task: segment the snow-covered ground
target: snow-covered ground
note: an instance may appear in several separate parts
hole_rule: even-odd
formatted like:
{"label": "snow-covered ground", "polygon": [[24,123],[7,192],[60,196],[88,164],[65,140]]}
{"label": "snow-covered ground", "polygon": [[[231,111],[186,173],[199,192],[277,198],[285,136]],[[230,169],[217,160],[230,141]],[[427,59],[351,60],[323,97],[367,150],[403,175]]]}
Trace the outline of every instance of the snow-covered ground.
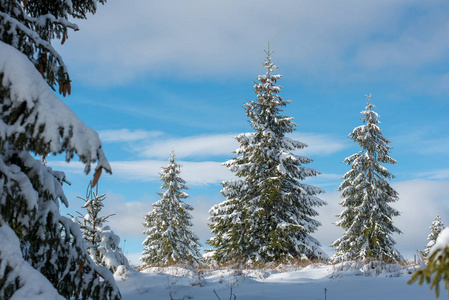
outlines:
{"label": "snow-covered ground", "polygon": [[[414,269],[397,266],[389,265],[382,271],[374,269],[370,266],[356,265],[322,265],[317,264],[301,268],[285,268],[281,271],[267,270],[254,270],[238,271],[227,269],[208,271],[200,279],[193,272],[180,268],[151,268],[141,272],[131,271],[120,275],[116,273],[115,277],[122,294],[124,300],[175,299],[209,299],[253,299],[268,299],[341,300],[388,300],[435,299],[434,294],[427,285],[420,286],[416,284],[408,285],[407,283]],[[203,286],[197,286],[198,281],[201,280]],[[442,292],[441,298],[446,297],[445,292]],[[231,289],[236,298],[231,297]]]}

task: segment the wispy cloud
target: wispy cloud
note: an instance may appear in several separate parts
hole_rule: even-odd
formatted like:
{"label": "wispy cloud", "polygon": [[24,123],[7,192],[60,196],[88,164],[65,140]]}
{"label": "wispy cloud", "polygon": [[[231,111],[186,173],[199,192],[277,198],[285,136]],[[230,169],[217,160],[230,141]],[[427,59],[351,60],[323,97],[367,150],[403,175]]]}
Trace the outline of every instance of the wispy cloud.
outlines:
{"label": "wispy cloud", "polygon": [[350,147],[351,143],[348,139],[339,138],[332,135],[327,134],[305,133],[298,132],[291,135],[292,138],[300,141],[305,143],[309,146],[299,151],[300,155],[321,156],[327,156],[333,154]]}
{"label": "wispy cloud", "polygon": [[144,140],[161,136],[163,133],[159,131],[132,130],[126,129],[120,129],[116,130],[106,130],[98,131],[101,141],[105,143],[129,142],[137,141],[140,140]]}
{"label": "wispy cloud", "polygon": [[[223,166],[218,162],[210,162],[206,161],[202,162],[177,161],[181,164],[182,177],[191,185],[199,185],[219,183],[224,180],[231,178],[233,176],[227,168]],[[159,180],[159,174],[161,167],[165,167],[169,161],[145,160],[137,161],[128,162],[120,161],[110,162],[115,175],[130,180],[148,181]]]}
{"label": "wispy cloud", "polygon": [[[138,263],[140,254],[143,249],[142,243],[145,237],[142,232],[145,229],[143,225],[144,217],[147,213],[152,211],[152,204],[160,198],[147,197],[138,201],[127,201],[123,195],[117,194],[110,191],[106,191],[106,198],[105,205],[101,212],[102,215],[116,214],[108,219],[108,224],[114,232],[121,237],[121,246],[123,247],[125,238],[128,243],[128,249],[135,252],[132,257],[134,263]],[[214,199],[199,197],[188,197],[185,201],[193,206],[194,210],[189,213],[192,215],[192,221],[193,225],[192,230],[200,239],[205,247],[207,247],[204,242],[212,236],[208,224],[209,210],[214,204],[224,200],[216,198]]]}
{"label": "wispy cloud", "polygon": [[396,148],[401,148],[407,151],[423,155],[448,155],[449,143],[449,137],[443,133],[445,132],[440,130],[435,130],[435,128],[420,128],[409,133],[399,136],[394,137]]}
{"label": "wispy cloud", "polygon": [[[423,14],[417,17],[418,22],[414,22],[397,36],[393,39],[379,41],[375,39],[368,42],[361,46],[360,50],[354,58],[356,64],[365,66],[372,69],[383,69],[398,66],[406,68],[412,68],[417,66],[421,66],[439,61],[445,58],[446,54],[449,50],[449,43],[446,42],[449,37],[449,21],[442,17],[444,13],[433,11],[434,22],[428,18],[431,18],[429,7],[423,9]],[[434,21],[439,19],[439,23]]]}
{"label": "wispy cloud", "polygon": [[[394,224],[404,233],[393,237],[397,243],[396,248],[406,256],[412,257],[416,249],[423,249],[427,243],[426,239],[429,233],[429,227],[438,212],[443,220],[449,220],[449,208],[447,204],[447,191],[449,187],[449,181],[412,180],[398,183],[393,185],[400,195],[400,200],[392,205],[401,212],[401,216],[394,218]],[[153,198],[146,201],[126,201],[122,195],[117,195],[111,192],[107,192],[107,204],[104,209],[103,214],[118,213],[110,219],[111,228],[122,237],[139,239],[143,239],[142,233],[143,228],[142,224],[143,216],[152,209],[151,203],[158,199]],[[342,211],[340,193],[333,192],[319,196],[329,204],[316,209],[319,213],[317,219],[323,224],[313,236],[317,238],[330,255],[333,250],[328,246],[343,234],[343,230],[333,224],[338,220],[336,215]],[[211,236],[210,230],[208,226],[209,208],[225,199],[219,198],[213,198],[193,197],[186,200],[194,207],[193,216],[194,231],[203,242]]]}
{"label": "wispy cloud", "polygon": [[342,181],[343,174],[336,174],[324,173],[314,177],[310,177],[306,179],[305,183],[308,184],[317,186],[326,190],[326,187],[331,187],[334,189],[339,186]]}
{"label": "wispy cloud", "polygon": [[418,173],[417,176],[422,178],[423,177],[429,179],[440,180],[445,179],[449,179],[449,168],[445,168],[447,169],[441,169],[424,172]]}
{"label": "wispy cloud", "polygon": [[[195,158],[221,156],[226,156],[231,157],[233,152],[239,147],[239,143],[233,138],[239,134],[227,134],[205,135],[166,139],[154,140],[144,146],[140,145],[136,147],[135,151],[145,157],[154,158],[166,158],[173,148],[177,156],[181,158]],[[293,133],[290,138],[306,143],[309,147],[297,151],[298,154],[303,155],[326,156],[341,151],[349,146],[349,141],[326,134],[304,133]]]}
{"label": "wispy cloud", "polygon": [[[449,223],[449,218],[449,211],[447,190],[449,190],[449,181],[410,180],[392,184],[399,194],[399,201],[391,205],[401,212],[401,216],[393,218],[394,224],[404,233],[393,237],[397,243],[396,248],[405,255],[412,257],[416,249],[422,250],[427,243],[426,239],[429,233],[429,227],[438,212],[444,221]],[[342,200],[339,192],[321,194],[321,198],[326,201],[329,205],[317,209],[320,214],[317,218],[322,224],[315,236],[328,251],[334,251],[328,246],[334,241],[341,236],[344,231],[333,224],[338,220],[336,216],[344,209],[338,204]]]}
{"label": "wispy cloud", "polygon": [[[82,72],[78,79],[96,84],[122,84],[144,75],[161,76],[179,76],[192,78],[216,76],[235,76],[236,70],[241,74],[253,74],[256,66],[260,65],[261,49],[265,48],[268,40],[281,54],[278,64],[287,64],[309,76],[329,77],[341,80],[366,78],[373,67],[380,68],[408,64],[419,67],[433,62],[447,51],[447,22],[444,17],[448,8],[447,4],[438,4],[419,1],[362,1],[352,0],[333,3],[321,1],[284,1],[276,4],[276,10],[266,10],[272,4],[263,0],[212,2],[202,0],[185,2],[184,1],[151,3],[142,0],[133,2],[132,13],[126,1],[115,1],[99,7],[97,15],[80,24],[81,31],[71,35],[65,55],[69,61],[77,59],[78,63],[72,69],[86,70],[87,65],[90,73]],[[420,15],[411,16],[406,13],[414,10],[421,11]],[[259,28],[260,34],[254,34],[254,28]],[[362,71],[365,76],[358,76]]]}
{"label": "wispy cloud", "polygon": [[413,180],[393,184],[393,187],[398,191],[400,200],[393,205],[402,213],[400,217],[395,218],[395,225],[404,233],[395,238],[398,244],[398,248],[409,249],[413,251],[416,249],[422,250],[427,243],[427,237],[430,232],[429,228],[437,213],[442,217],[444,223],[448,224],[449,220],[449,212],[448,199],[449,181]]}
{"label": "wispy cloud", "polygon": [[[391,205],[401,212],[401,216],[394,218],[394,223],[404,234],[393,236],[397,243],[396,247],[405,255],[412,257],[416,249],[422,249],[427,243],[426,239],[429,232],[428,228],[437,213],[441,216],[444,223],[449,222],[449,210],[448,200],[449,180],[428,180],[420,179],[394,183],[393,187],[399,192],[399,201]],[[107,204],[102,212],[106,215],[114,213],[118,214],[110,219],[111,228],[123,238],[127,239],[130,244],[134,241],[133,252],[143,238],[141,234],[142,228],[142,216],[152,209],[151,203],[158,199],[148,196],[146,200],[130,201],[122,195],[107,191]],[[317,238],[330,255],[333,250],[328,246],[341,235],[344,231],[333,224],[337,221],[336,215],[344,209],[338,204],[342,200],[338,191],[330,192],[318,196],[326,201],[328,205],[317,208],[319,215],[317,219],[323,224],[313,236]],[[208,163],[183,162],[182,175],[191,187],[209,183],[218,183],[222,180],[228,179],[232,174],[228,172],[226,168],[215,162]],[[117,175],[124,180],[159,180],[158,173],[160,167],[166,165],[167,161],[145,161],[128,164],[126,161],[122,166],[116,164]],[[187,200],[196,209],[191,213],[194,217],[193,223],[195,232],[199,235],[203,242],[211,236],[207,221],[209,208],[225,199],[214,196],[209,198],[201,197],[192,197]],[[70,170],[81,174],[83,168],[81,163],[73,163],[69,164],[52,162],[52,165],[71,165]],[[337,174],[324,174],[323,176],[332,181],[336,180],[341,176]],[[309,183],[317,185],[314,181]],[[442,170],[442,174],[448,170]],[[152,169],[152,171],[141,171]]]}
{"label": "wispy cloud", "polygon": [[[114,176],[129,180],[150,181],[159,180],[159,174],[161,167],[166,166],[170,152],[174,149],[177,158],[182,167],[183,176],[190,184],[197,185],[218,183],[233,177],[232,173],[222,165],[223,162],[235,156],[234,151],[240,144],[233,138],[238,134],[228,134],[206,135],[165,139],[162,132],[134,131],[124,129],[102,131],[102,136],[106,136],[106,141],[118,143],[138,142],[131,145],[133,153],[139,153],[144,159],[125,161],[110,161]],[[306,143],[310,146],[297,151],[298,155],[313,156],[326,156],[344,149],[348,146],[347,142],[326,134],[298,133],[291,137]],[[84,166],[79,162],[73,162],[50,161],[49,164],[70,173],[82,174]],[[317,177],[313,182],[326,183],[333,182],[341,175],[325,174]]]}
{"label": "wispy cloud", "polygon": [[115,214],[108,219],[108,221],[113,231],[123,238],[142,237],[143,242],[143,234],[142,236],[144,218],[145,214],[152,210],[152,203],[159,199],[153,199],[150,197],[144,201],[125,201],[125,196],[109,191],[105,191],[106,196],[105,205],[101,212],[102,215],[106,215]]}
{"label": "wispy cloud", "polygon": [[[215,184],[233,178],[233,174],[219,162],[207,161],[200,162],[178,161],[181,164],[182,178],[186,180],[189,185],[200,185]],[[137,180],[142,182],[155,181],[160,181],[159,173],[162,167],[165,167],[168,163],[168,159],[166,160],[150,160],[128,161],[110,161],[114,178],[120,178],[125,181]],[[60,170],[62,170],[67,173],[82,174],[85,166],[79,162],[71,162],[68,164],[62,161],[52,161],[47,164],[52,167],[56,167]]]}
{"label": "wispy cloud", "polygon": [[161,140],[154,142],[153,141],[137,150],[141,155],[145,157],[158,158],[167,157],[170,152],[174,149],[176,155],[181,158],[192,157],[196,158],[203,157],[230,155],[239,146],[234,137],[237,134],[218,134],[216,135],[206,135],[175,138]]}

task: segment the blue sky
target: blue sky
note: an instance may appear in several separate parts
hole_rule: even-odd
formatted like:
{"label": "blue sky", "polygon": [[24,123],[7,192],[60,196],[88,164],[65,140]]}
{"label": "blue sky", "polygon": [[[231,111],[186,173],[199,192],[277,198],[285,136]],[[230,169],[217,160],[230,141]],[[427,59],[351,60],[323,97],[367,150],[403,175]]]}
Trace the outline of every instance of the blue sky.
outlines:
{"label": "blue sky", "polygon": [[[359,112],[365,108],[365,94],[372,93],[372,101],[377,107],[384,135],[392,141],[392,155],[399,163],[386,167],[397,177],[391,182],[400,194],[400,201],[394,205],[403,213],[394,223],[405,233],[395,237],[399,251],[408,256],[425,246],[430,224],[438,212],[449,225],[449,119],[447,115],[449,108],[449,2],[445,1],[278,1],[172,1],[116,0],[99,7],[96,15],[78,23],[80,31],[72,33],[66,43],[58,48],[65,60],[72,78],[72,95],[63,100],[86,124],[99,132],[105,151],[115,174],[102,176],[99,189],[108,195],[104,214],[117,213],[110,220],[111,226],[126,242],[123,246],[135,264],[141,250],[143,216],[158,199],[160,167],[167,165],[169,153],[173,148],[182,166],[182,175],[190,188],[188,201],[194,206],[195,230],[203,242],[210,236],[207,224],[207,211],[211,206],[224,200],[220,193],[220,182],[233,176],[220,164],[233,157],[232,151],[238,147],[232,136],[251,130],[242,107],[245,102],[255,98],[252,86],[258,75],[263,73],[264,51],[269,41],[279,74],[283,75],[281,96],[292,101],[285,109],[285,114],[294,117],[299,126],[293,137],[311,146],[299,153],[315,160],[310,166],[324,173],[309,182],[327,190],[323,198],[330,205],[319,209],[322,226],[315,235],[328,253],[332,254],[329,244],[340,236],[341,230],[332,225],[341,209],[337,189],[343,174],[349,170],[341,161],[360,149],[346,137],[361,122]],[[57,157],[49,159],[50,165],[65,171],[73,186],[65,187],[72,210],[80,210],[82,196],[92,175],[83,175],[81,164],[75,161],[67,164]]]}

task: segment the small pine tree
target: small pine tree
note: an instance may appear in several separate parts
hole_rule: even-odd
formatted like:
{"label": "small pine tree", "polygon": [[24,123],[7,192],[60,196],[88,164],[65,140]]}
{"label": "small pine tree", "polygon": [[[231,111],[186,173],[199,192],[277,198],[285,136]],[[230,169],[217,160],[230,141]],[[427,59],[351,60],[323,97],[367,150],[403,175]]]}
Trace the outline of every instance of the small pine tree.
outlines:
{"label": "small pine tree", "polygon": [[148,228],[143,232],[146,236],[143,245],[145,246],[141,259],[143,266],[158,265],[164,265],[181,263],[194,264],[199,264],[200,254],[198,248],[200,245],[198,237],[189,229],[193,225],[191,221],[192,217],[189,213],[194,208],[183,201],[189,195],[182,190],[188,189],[186,182],[179,176],[180,172],[180,165],[175,162],[175,155],[173,151],[170,157],[168,166],[161,169],[160,178],[163,183],[161,187],[165,192],[157,194],[163,198],[153,204],[153,210],[144,217],[145,221],[144,226]]}
{"label": "small pine tree", "polygon": [[336,261],[349,260],[381,260],[391,262],[396,262],[402,260],[401,254],[394,248],[395,242],[391,237],[391,233],[402,233],[399,229],[393,225],[392,217],[399,216],[399,212],[388,204],[398,200],[398,194],[390,185],[387,180],[395,177],[380,163],[397,163],[389,154],[391,150],[390,141],[383,136],[379,127],[378,114],[372,110],[376,107],[369,102],[371,94],[367,98],[368,106],[360,113],[364,116],[363,125],[356,127],[349,136],[353,141],[358,143],[362,150],[343,160],[347,165],[351,165],[351,170],[344,175],[344,180],[338,189],[344,199],[340,204],[345,208],[338,216],[339,220],[336,225],[342,227],[345,231],[342,237],[333,242],[336,252],[332,259]]}
{"label": "small pine tree", "polygon": [[98,183],[96,186],[96,192],[92,187],[92,181],[88,185],[85,198],[77,197],[85,202],[83,206],[87,212],[85,215],[77,211],[79,219],[77,218],[74,220],[80,225],[86,245],[87,250],[90,256],[95,263],[100,266],[103,265],[99,249],[101,240],[99,234],[98,234],[104,224],[111,215],[105,216],[100,216],[100,211],[104,206],[103,201],[107,198],[105,194],[98,195]]}
{"label": "small pine tree", "polygon": [[428,236],[427,240],[429,241],[424,250],[425,251],[419,251],[420,254],[422,259],[425,260],[428,258],[429,252],[435,243],[440,233],[444,228],[444,225],[439,215],[440,214],[437,214],[434,220],[429,228],[431,232]]}
{"label": "small pine tree", "polygon": [[109,227],[104,225],[113,214],[106,216],[101,216],[100,213],[104,206],[103,202],[106,198],[106,194],[98,194],[98,185],[97,183],[95,192],[92,187],[92,182],[90,182],[88,186],[85,198],[77,197],[85,201],[84,207],[88,213],[84,215],[82,213],[78,212],[80,219],[76,218],[75,221],[79,223],[82,231],[88,253],[97,266],[106,266],[113,274],[119,266],[123,265],[129,269],[129,264],[120,247],[119,248],[120,239]]}
{"label": "small pine tree", "polygon": [[282,115],[282,108],[290,102],[277,95],[282,88],[275,83],[282,77],[271,73],[278,68],[271,61],[271,53],[268,49],[264,66],[267,70],[266,74],[258,76],[258,82],[253,85],[258,99],[245,104],[246,113],[255,132],[239,134],[236,139],[241,145],[236,151],[237,156],[223,164],[239,178],[223,182],[222,194],[226,197],[225,201],[211,208],[210,227],[215,236],[207,242],[215,248],[214,257],[219,263],[235,260],[245,263],[266,262],[304,258],[312,259],[326,257],[319,247],[319,242],[309,234],[315,232],[320,223],[312,218],[318,215],[315,208],[326,204],[315,195],[325,192],[318,188],[301,182],[308,177],[315,176],[320,173],[313,169],[302,166],[313,161],[309,158],[294,154],[291,152],[308,146],[304,143],[290,139],[286,135],[294,131],[296,124],[292,122],[293,118]]}

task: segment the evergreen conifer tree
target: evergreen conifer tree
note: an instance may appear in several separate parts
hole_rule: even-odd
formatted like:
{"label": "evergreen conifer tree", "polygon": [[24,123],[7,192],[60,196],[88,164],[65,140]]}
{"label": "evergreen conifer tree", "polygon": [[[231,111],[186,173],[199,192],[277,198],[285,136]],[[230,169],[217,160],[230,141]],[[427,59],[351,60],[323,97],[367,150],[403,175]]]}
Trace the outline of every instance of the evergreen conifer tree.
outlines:
{"label": "evergreen conifer tree", "polygon": [[80,225],[86,245],[87,250],[94,263],[99,266],[105,266],[113,273],[117,270],[118,266],[122,265],[129,269],[129,264],[127,259],[119,246],[120,242],[120,237],[115,234],[109,227],[104,225],[112,215],[102,216],[99,214],[104,206],[103,202],[106,198],[106,194],[98,194],[98,183],[96,186],[96,192],[92,187],[92,182],[90,182],[88,186],[85,198],[81,198],[85,203],[83,207],[87,210],[87,214],[83,215],[82,213],[78,212],[80,219],[75,219]]}
{"label": "evergreen conifer tree", "polygon": [[425,251],[420,251],[421,258],[425,260],[426,259],[427,259],[431,248],[432,248],[436,241],[440,233],[444,228],[444,225],[439,215],[440,214],[437,214],[434,220],[429,228],[431,232],[428,236],[427,240],[429,241],[424,250]]}
{"label": "evergreen conifer tree", "polygon": [[[97,267],[88,256],[79,227],[71,220],[59,214],[59,201],[68,206],[62,187],[65,175],[46,166],[32,155],[44,157],[50,154],[65,153],[67,162],[76,154],[85,165],[85,172],[89,173],[91,163],[96,162],[96,179],[103,168],[110,173],[110,167],[101,148],[101,143],[96,132],[82,123],[76,116],[50,89],[59,84],[60,92],[65,95],[71,91],[67,69],[61,57],[50,43],[53,38],[60,38],[64,42],[70,29],[78,30],[76,24],[69,22],[69,18],[85,18],[87,13],[94,13],[98,2],[104,1],[88,0],[34,1],[0,0],[0,202],[0,225],[6,239],[0,242],[0,253],[7,253],[9,243],[20,244],[20,253],[15,253],[15,257],[23,259],[23,263],[36,271],[34,278],[45,278],[60,295],[68,299],[119,299],[120,294],[111,273],[105,269]],[[42,295],[41,284],[27,286],[30,281],[27,273],[23,273],[24,268],[17,265],[17,260],[12,260],[2,254],[0,258],[0,299],[8,299],[14,296],[18,290],[27,288],[36,291],[36,295]]]}
{"label": "evergreen conifer tree", "polygon": [[360,113],[364,116],[362,120],[364,124],[355,128],[348,136],[361,147],[361,151],[348,157],[344,161],[347,165],[351,165],[351,170],[345,174],[339,189],[344,200],[340,204],[345,208],[338,216],[339,220],[336,225],[342,227],[345,231],[342,237],[332,243],[336,250],[333,261],[352,260],[381,260],[389,262],[396,262],[402,260],[401,254],[394,248],[395,243],[390,234],[402,232],[393,225],[392,218],[401,214],[388,204],[398,200],[398,194],[390,185],[388,180],[395,177],[380,163],[397,163],[389,154],[391,149],[389,140],[383,136],[379,126],[378,115],[374,110],[375,106],[369,102],[371,95],[367,95],[367,107]]}
{"label": "evergreen conifer tree", "polygon": [[180,172],[180,165],[175,162],[175,155],[173,151],[170,157],[168,166],[161,169],[160,178],[163,183],[161,188],[166,191],[157,194],[163,198],[153,204],[153,210],[144,217],[145,221],[144,226],[148,228],[143,232],[146,236],[143,245],[145,246],[142,255],[141,260],[144,266],[157,265],[165,265],[182,263],[195,264],[199,263],[200,254],[198,248],[200,246],[198,237],[189,229],[193,225],[191,221],[192,218],[189,212],[193,210],[193,207],[183,201],[189,195],[182,190],[188,189],[185,181],[179,176]]}
{"label": "evergreen conifer tree", "polygon": [[276,83],[282,77],[271,73],[278,68],[271,61],[271,53],[268,49],[264,66],[267,70],[265,75],[258,76],[258,82],[253,85],[258,99],[245,104],[246,113],[254,132],[240,134],[235,138],[241,145],[236,151],[237,156],[223,164],[239,178],[223,182],[222,194],[226,197],[225,201],[211,208],[210,227],[215,236],[207,242],[215,248],[213,257],[221,263],[234,260],[246,263],[265,262],[306,258],[312,259],[326,257],[319,247],[319,242],[310,235],[321,225],[314,217],[318,215],[315,208],[326,204],[315,195],[325,192],[316,187],[302,183],[307,178],[321,173],[302,165],[312,162],[310,158],[293,154],[292,151],[306,147],[308,145],[285,136],[295,130],[296,124],[291,120],[294,118],[281,115],[282,107],[290,103],[277,94],[282,90]]}

